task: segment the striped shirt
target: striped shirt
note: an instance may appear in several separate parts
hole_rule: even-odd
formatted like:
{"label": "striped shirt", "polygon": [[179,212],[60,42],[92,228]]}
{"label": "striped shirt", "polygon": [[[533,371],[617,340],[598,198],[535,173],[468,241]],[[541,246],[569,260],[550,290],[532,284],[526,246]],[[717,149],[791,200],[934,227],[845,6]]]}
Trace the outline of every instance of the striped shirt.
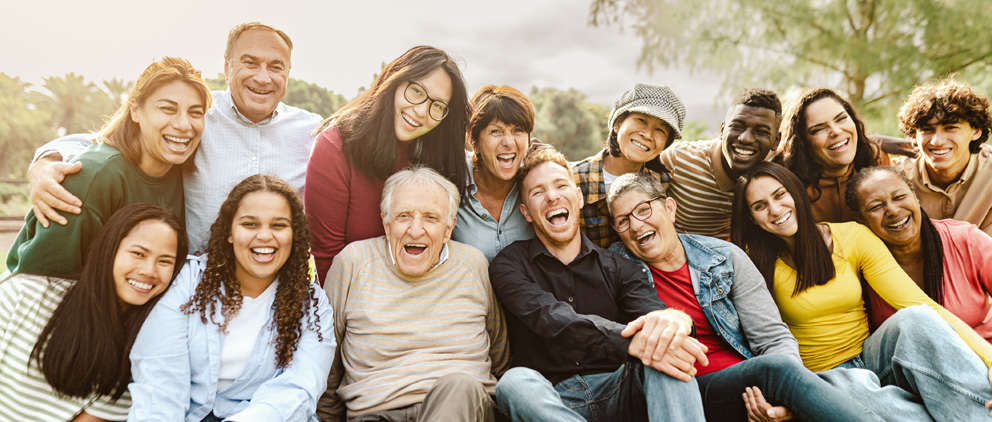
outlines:
{"label": "striped shirt", "polygon": [[661,162],[671,171],[671,182],[668,189],[669,196],[676,200],[677,206],[676,218],[674,224],[676,230],[682,233],[701,235],[729,240],[730,234],[731,207],[733,199],[733,191],[723,191],[718,185],[713,166],[721,163],[712,163],[712,150],[720,143],[720,139],[691,142],[677,142],[660,154]]}
{"label": "striped shirt", "polygon": [[349,418],[369,413],[400,408],[422,402],[436,380],[449,373],[463,373],[473,376],[492,394],[498,377],[509,367],[509,353],[505,323],[489,281],[487,260],[480,251],[470,246],[453,241],[448,242],[449,259],[419,277],[404,276],[392,262],[385,236],[350,243],[334,260],[325,285],[334,313],[335,338],[339,340],[328,382],[328,390],[318,405],[318,415],[324,420],[339,420],[343,402],[347,406]]}
{"label": "striped shirt", "polygon": [[28,275],[16,275],[0,283],[0,381],[0,421],[66,421],[72,419],[82,412],[107,420],[125,421],[130,404],[130,397],[127,393],[115,404],[94,397],[85,399],[59,397],[46,380],[35,362],[29,362],[30,355],[41,332],[73,281],[53,279],[51,283],[47,277]]}

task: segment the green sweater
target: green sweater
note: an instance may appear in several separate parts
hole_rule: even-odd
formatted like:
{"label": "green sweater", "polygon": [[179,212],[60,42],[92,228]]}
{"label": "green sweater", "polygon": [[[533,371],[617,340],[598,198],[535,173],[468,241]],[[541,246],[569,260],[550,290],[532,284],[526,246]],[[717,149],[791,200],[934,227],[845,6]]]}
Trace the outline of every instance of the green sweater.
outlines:
{"label": "green sweater", "polygon": [[11,274],[23,273],[68,275],[80,272],[86,251],[104,224],[116,210],[127,205],[137,203],[154,203],[172,209],[183,222],[184,214],[184,201],[181,169],[175,166],[165,176],[158,178],[149,176],[138,167],[129,163],[117,149],[105,144],[94,144],[72,161],[82,162],[81,172],[66,177],[63,186],[82,201],[81,214],[67,214],[68,225],[52,224],[46,229],[38,222],[33,213],[28,213],[25,224],[21,229],[8,255],[6,264]]}

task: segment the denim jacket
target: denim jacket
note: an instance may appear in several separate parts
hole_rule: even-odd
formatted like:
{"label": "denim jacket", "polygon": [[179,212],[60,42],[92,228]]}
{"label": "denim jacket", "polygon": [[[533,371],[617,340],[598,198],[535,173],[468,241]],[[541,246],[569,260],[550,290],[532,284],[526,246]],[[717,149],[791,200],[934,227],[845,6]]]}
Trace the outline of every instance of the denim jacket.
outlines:
{"label": "denim jacket", "polygon": [[[797,342],[782,319],[777,307],[765,285],[763,278],[748,256],[740,248],[726,241],[700,235],[678,234],[685,252],[694,293],[709,323],[726,342],[746,358],[772,353],[787,354],[800,361]],[[637,258],[621,243],[612,244],[610,249],[640,264],[649,280],[654,280],[646,263]]]}

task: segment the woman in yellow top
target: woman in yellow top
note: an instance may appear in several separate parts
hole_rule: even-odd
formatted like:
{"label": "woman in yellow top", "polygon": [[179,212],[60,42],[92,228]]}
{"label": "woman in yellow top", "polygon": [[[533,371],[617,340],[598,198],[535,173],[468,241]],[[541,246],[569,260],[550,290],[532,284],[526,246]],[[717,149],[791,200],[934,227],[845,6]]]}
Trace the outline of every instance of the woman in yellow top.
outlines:
{"label": "woman in yellow top", "polygon": [[[854,222],[815,224],[809,198],[800,180],[783,166],[762,162],[742,177],[735,191],[730,237],[734,243],[746,250],[764,277],[785,321],[797,339],[804,364],[815,372],[837,367],[864,367],[876,373],[883,385],[895,385],[920,396],[930,415],[941,420],[971,420],[988,415],[987,404],[992,407],[989,364],[992,359],[992,346],[959,319],[926,296],[897,264],[885,246],[868,228]],[[862,292],[861,277],[897,310],[917,305],[899,312],[870,336]]]}

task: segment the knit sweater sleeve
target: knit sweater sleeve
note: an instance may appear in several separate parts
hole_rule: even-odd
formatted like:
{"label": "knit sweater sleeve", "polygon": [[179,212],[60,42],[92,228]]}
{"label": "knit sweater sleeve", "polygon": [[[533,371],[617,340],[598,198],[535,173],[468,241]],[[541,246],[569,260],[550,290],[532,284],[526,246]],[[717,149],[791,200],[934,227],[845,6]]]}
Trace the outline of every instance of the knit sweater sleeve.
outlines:
{"label": "knit sweater sleeve", "polygon": [[334,349],[332,365],[329,373],[326,392],[320,397],[317,406],[317,415],[324,421],[342,421],[346,411],[344,403],[337,394],[337,390],[344,377],[344,368],[342,354],[342,346],[345,342],[346,320],[346,312],[345,305],[356,265],[356,257],[354,251],[362,246],[359,242],[343,249],[327,273],[327,280],[324,287],[333,312],[334,337],[337,341],[338,346]]}

